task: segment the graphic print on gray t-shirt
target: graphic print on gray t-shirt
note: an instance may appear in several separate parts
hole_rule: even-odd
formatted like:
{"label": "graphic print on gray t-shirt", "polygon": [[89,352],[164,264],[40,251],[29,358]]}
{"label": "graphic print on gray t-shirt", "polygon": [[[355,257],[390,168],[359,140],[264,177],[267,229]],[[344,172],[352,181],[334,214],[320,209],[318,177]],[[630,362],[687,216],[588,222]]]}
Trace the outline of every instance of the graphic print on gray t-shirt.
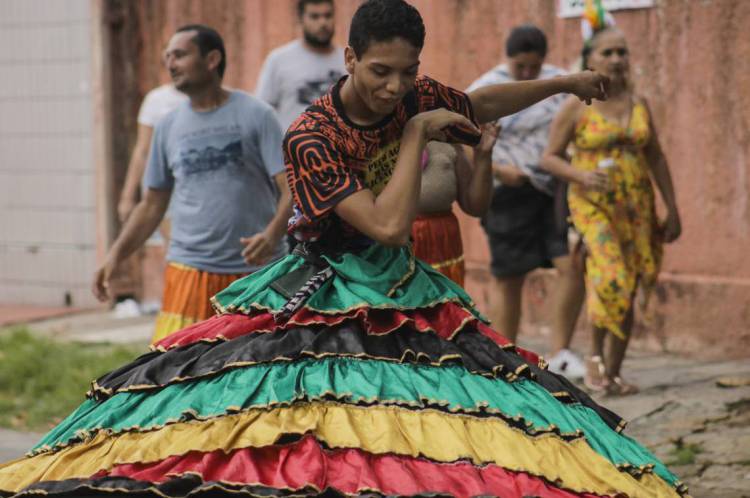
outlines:
{"label": "graphic print on gray t-shirt", "polygon": [[238,168],[242,166],[241,126],[235,124],[224,127],[207,128],[198,130],[180,137],[178,146],[179,156],[174,166],[175,173],[187,175],[224,168]]}
{"label": "graphic print on gray t-shirt", "polygon": [[[157,125],[145,177],[146,187],[154,189],[171,189],[172,232],[166,260],[185,264],[212,273],[244,273],[258,269],[244,264],[240,239],[263,231],[275,214],[277,196],[273,176],[284,170],[281,143],[282,133],[273,111],[267,104],[242,92],[231,92],[228,100],[216,110],[196,113],[187,102],[168,115]],[[285,246],[281,242],[273,258],[283,256]]]}
{"label": "graphic print on gray t-shirt", "polygon": [[340,72],[335,70],[330,70],[326,78],[320,79],[306,80],[297,90],[297,102],[306,108],[323,95],[344,75]]}
{"label": "graphic print on gray t-shirt", "polygon": [[336,47],[328,53],[322,54],[306,47],[302,41],[298,39],[272,50],[263,63],[255,91],[255,95],[269,104],[275,109],[283,130],[287,129],[291,124],[309,105],[328,91],[346,72],[344,61],[344,52],[342,48]]}

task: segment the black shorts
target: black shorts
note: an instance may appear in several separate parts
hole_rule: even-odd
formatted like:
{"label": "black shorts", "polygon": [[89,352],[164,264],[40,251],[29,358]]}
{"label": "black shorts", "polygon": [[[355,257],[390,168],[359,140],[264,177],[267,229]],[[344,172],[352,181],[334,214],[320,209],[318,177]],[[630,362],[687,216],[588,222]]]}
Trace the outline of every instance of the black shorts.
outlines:
{"label": "black shorts", "polygon": [[523,275],[537,268],[552,266],[552,259],[568,254],[567,233],[567,225],[558,221],[559,217],[555,211],[555,199],[530,185],[526,184],[520,187],[502,186],[495,188],[489,213],[482,219],[482,225],[487,235],[491,256],[491,272],[498,277]]}

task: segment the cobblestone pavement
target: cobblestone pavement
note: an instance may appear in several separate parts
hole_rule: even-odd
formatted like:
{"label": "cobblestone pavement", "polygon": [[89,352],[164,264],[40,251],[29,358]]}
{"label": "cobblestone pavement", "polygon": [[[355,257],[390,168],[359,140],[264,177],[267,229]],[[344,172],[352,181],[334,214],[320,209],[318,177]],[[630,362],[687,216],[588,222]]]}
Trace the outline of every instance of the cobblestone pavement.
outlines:
{"label": "cobblestone pavement", "polygon": [[[630,421],[625,432],[650,448],[690,487],[691,495],[696,498],[750,498],[750,384],[750,361],[702,361],[668,354],[631,351],[625,365],[626,378],[641,387],[640,394],[619,398],[597,396],[596,400]],[[114,320],[110,314],[101,312],[47,322],[33,327],[43,333],[50,333],[62,338],[98,342],[138,341],[146,345],[153,323],[148,319]],[[41,436],[0,429],[0,461],[21,456]],[[544,339],[523,340],[522,346],[543,351]],[[736,387],[720,386],[744,383]]]}
{"label": "cobblestone pavement", "polygon": [[[621,398],[598,397],[598,401],[630,421],[625,432],[647,446],[688,485],[694,498],[741,498],[750,496],[750,361],[704,362],[663,354],[641,354],[634,352],[625,364],[630,379],[643,388],[638,395]],[[722,387],[722,385],[743,384],[736,387]]]}

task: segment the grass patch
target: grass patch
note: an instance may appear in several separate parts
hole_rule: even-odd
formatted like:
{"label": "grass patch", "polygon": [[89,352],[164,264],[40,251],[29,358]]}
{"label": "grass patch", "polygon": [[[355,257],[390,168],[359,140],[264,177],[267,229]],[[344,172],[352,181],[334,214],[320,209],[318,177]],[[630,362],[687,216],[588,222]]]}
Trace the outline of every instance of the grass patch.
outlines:
{"label": "grass patch", "polygon": [[19,430],[46,431],[56,424],[82,402],[92,380],[111,370],[133,359],[143,352],[142,348],[99,344],[94,345],[70,342],[61,342],[31,334],[26,328],[14,328],[0,332],[0,426],[8,427]]}
{"label": "grass patch", "polygon": [[675,447],[670,452],[671,460],[665,463],[670,466],[674,466],[689,465],[695,463],[695,459],[697,455],[703,452],[703,448],[699,444],[685,443],[680,439],[675,443]]}

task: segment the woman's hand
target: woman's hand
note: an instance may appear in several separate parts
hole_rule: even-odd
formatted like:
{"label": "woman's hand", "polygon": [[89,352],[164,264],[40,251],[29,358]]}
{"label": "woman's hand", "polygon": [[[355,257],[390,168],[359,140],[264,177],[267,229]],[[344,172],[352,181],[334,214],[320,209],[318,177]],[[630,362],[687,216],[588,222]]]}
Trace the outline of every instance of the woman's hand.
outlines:
{"label": "woman's hand", "polygon": [[602,192],[608,191],[611,187],[611,181],[609,175],[605,172],[596,170],[594,171],[580,171],[578,178],[578,182],[587,189]]}
{"label": "woman's hand", "polygon": [[680,217],[678,212],[674,209],[670,210],[664,223],[663,235],[665,244],[673,242],[679,238],[682,230]]}
{"label": "woman's hand", "polygon": [[481,128],[482,133],[479,144],[475,148],[475,154],[491,156],[494,146],[498,139],[501,129],[500,124],[496,122],[483,124]]}

